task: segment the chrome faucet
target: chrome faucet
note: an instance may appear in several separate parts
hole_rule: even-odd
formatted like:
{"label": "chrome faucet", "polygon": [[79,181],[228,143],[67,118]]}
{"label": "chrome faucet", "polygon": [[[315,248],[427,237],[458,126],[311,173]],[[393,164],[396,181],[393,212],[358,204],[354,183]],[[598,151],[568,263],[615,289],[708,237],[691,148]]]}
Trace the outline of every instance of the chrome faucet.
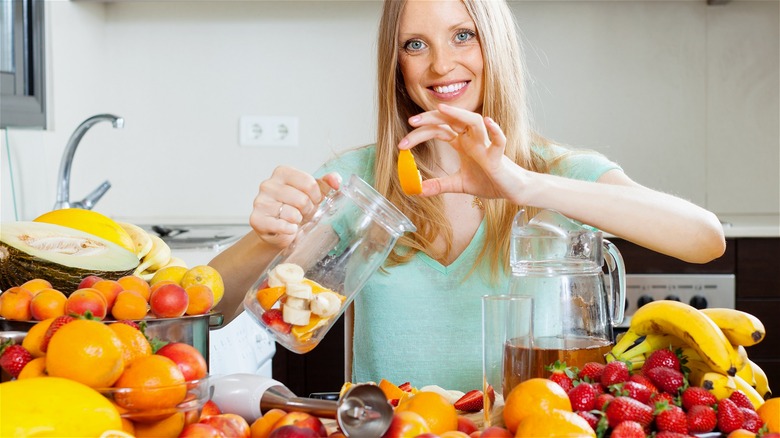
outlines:
{"label": "chrome faucet", "polygon": [[71,135],[63,154],[60,165],[58,177],[57,200],[53,209],[76,208],[91,209],[106,192],[110,189],[111,185],[109,181],[105,181],[82,200],[73,202],[69,201],[69,190],[71,170],[74,154],[79,143],[87,131],[96,124],[103,121],[110,121],[115,129],[124,127],[124,119],[115,115],[107,114],[100,114],[91,117],[82,122]]}

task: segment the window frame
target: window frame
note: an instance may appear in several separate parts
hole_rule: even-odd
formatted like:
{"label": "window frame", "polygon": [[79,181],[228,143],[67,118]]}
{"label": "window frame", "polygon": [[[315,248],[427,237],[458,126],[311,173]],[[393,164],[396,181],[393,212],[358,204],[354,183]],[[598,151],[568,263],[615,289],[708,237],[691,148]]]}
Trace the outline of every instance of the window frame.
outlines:
{"label": "window frame", "polygon": [[15,82],[15,90],[2,89],[0,108],[0,130],[10,127],[41,128],[46,129],[45,72],[45,0],[11,0],[14,4],[15,11],[13,25],[16,72],[5,76],[14,76],[10,81]]}

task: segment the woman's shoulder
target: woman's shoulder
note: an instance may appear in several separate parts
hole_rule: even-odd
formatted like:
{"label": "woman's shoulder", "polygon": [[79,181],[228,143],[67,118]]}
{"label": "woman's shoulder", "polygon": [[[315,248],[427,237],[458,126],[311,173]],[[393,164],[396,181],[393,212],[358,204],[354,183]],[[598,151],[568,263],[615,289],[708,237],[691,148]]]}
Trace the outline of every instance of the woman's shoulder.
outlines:
{"label": "woman's shoulder", "polygon": [[318,177],[330,172],[337,172],[346,180],[351,174],[355,174],[365,180],[372,185],[373,179],[376,146],[372,144],[337,153],[327,161],[315,172],[315,176]]}
{"label": "woman's shoulder", "polygon": [[538,143],[532,146],[533,151],[547,163],[549,174],[587,181],[596,181],[601,175],[610,170],[617,169],[622,169],[618,164],[612,161],[602,154],[594,150],[584,149],[575,149],[550,142],[540,144]]}

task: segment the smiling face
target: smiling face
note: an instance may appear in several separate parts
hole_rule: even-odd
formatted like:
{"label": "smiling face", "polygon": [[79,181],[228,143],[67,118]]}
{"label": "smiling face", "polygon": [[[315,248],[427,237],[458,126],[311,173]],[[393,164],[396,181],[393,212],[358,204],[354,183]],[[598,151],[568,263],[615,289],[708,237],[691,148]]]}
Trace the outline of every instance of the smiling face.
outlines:
{"label": "smiling face", "polygon": [[483,59],[475,24],[461,0],[408,0],[401,15],[398,38],[399,48],[399,61],[407,92],[413,101],[426,111],[435,110],[438,103],[444,103],[480,113],[483,94]]}

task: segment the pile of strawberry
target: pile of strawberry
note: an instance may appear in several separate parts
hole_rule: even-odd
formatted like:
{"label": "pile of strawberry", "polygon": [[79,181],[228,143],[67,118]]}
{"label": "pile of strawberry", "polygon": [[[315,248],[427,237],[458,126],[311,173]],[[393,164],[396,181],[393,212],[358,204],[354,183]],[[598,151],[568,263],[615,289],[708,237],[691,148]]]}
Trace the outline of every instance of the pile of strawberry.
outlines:
{"label": "pile of strawberry", "polygon": [[780,437],[780,434],[765,434],[766,429],[747,396],[739,390],[734,391],[729,398],[719,400],[705,388],[689,386],[680,358],[671,350],[657,350],[650,355],[639,372],[630,373],[626,362],[614,361],[605,365],[597,362],[586,363],[581,370],[569,367],[559,361],[547,367],[552,373],[549,379],[559,384],[567,393],[571,402],[573,411],[588,421],[599,437],[623,438],[646,437],[652,434],[657,438],[689,437],[695,434],[719,432],[725,435],[738,429],[745,429],[765,438]]}

